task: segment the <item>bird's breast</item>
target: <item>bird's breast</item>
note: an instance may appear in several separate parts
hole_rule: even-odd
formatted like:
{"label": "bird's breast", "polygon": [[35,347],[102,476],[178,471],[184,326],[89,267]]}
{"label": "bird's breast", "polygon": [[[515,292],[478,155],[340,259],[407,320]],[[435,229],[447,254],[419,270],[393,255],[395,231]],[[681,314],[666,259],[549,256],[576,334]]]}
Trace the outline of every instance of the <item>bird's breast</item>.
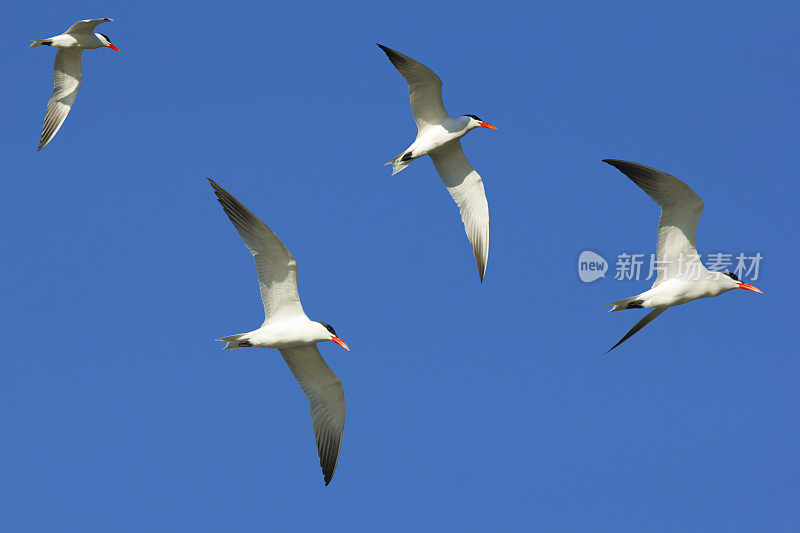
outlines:
{"label": "bird's breast", "polygon": [[441,148],[451,142],[458,140],[466,134],[466,131],[451,131],[441,126],[432,126],[414,143],[413,156],[418,157],[429,154]]}
{"label": "bird's breast", "polygon": [[278,322],[265,325],[253,332],[248,336],[248,340],[254,345],[259,347],[280,349],[312,344],[320,341],[319,336],[314,329],[309,327],[305,324],[290,322]]}
{"label": "bird's breast", "polygon": [[727,291],[713,280],[700,279],[694,280],[689,280],[674,278],[661,283],[657,288],[653,289],[646,301],[648,307],[653,307],[667,305],[671,306],[680,305],[699,299],[716,296]]}

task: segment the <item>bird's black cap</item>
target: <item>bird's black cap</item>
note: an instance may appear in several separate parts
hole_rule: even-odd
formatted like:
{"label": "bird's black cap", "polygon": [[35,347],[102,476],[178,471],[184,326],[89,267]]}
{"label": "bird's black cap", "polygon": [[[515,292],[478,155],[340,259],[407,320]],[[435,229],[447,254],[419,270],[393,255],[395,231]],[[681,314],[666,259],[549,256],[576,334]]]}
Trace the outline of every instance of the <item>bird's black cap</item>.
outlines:
{"label": "bird's black cap", "polygon": [[334,336],[338,337],[334,329],[330,324],[322,322],[318,322],[321,324]]}
{"label": "bird's black cap", "polygon": [[740,281],[740,280],[737,275],[731,272],[727,271],[726,271],[722,273],[726,275],[736,281]]}

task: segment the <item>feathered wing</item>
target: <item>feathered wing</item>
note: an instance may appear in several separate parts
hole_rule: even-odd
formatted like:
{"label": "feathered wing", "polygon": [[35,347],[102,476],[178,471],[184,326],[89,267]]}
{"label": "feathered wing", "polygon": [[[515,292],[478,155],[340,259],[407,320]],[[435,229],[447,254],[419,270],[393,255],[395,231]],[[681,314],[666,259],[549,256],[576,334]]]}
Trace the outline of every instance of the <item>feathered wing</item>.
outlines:
{"label": "feathered wing", "polygon": [[256,264],[261,296],[265,311],[265,323],[300,314],[305,316],[298,294],[297,283],[297,265],[292,255],[276,235],[248,209],[234,197],[215,182],[209,179],[219,202],[253,256]]}
{"label": "feathered wing", "polygon": [[443,105],[442,94],[442,81],[431,69],[415,60],[388,47],[378,44],[408,84],[412,113],[419,131],[431,124],[441,124],[448,116]]}
{"label": "feathered wing", "polygon": [[480,279],[482,283],[488,259],[489,243],[489,218],[488,205],[482,180],[480,176],[473,168],[465,156],[459,140],[455,140],[445,145],[438,150],[430,154],[431,158],[438,173],[460,210],[461,217],[477,263]]}
{"label": "feathered wing", "polygon": [[280,352],[309,402],[312,421],[321,465],[326,485],[329,484],[335,471],[339,455],[343,431],[345,412],[343,385],[323,359],[316,345],[314,344],[288,349],[281,349]]}
{"label": "feathered wing", "polygon": [[696,262],[701,264],[695,245],[695,234],[698,222],[703,209],[703,203],[700,197],[684,182],[668,174],[641,164],[618,160],[606,159],[605,162],[615,167],[628,177],[662,208],[659,221],[656,256],[658,263],[658,275],[652,287],[656,287],[665,280],[677,276],[680,271],[686,271],[689,264]]}
{"label": "feathered wing", "polygon": [[82,20],[75,23],[64,33],[68,34],[72,34],[71,35],[83,33],[94,33],[95,28],[99,25],[106,22],[113,21],[113,19],[109,18],[104,18],[100,19],[92,19]]}
{"label": "feathered wing", "polygon": [[630,338],[665,311],[669,307],[656,307],[646,315],[636,324],[631,329],[624,337],[605,353],[609,352]]}
{"label": "feathered wing", "polygon": [[75,101],[78,89],[82,81],[81,56],[82,50],[66,49],[58,49],[55,56],[54,67],[54,87],[48,102],[42,133],[37,151],[41,150],[51,141],[62,125]]}

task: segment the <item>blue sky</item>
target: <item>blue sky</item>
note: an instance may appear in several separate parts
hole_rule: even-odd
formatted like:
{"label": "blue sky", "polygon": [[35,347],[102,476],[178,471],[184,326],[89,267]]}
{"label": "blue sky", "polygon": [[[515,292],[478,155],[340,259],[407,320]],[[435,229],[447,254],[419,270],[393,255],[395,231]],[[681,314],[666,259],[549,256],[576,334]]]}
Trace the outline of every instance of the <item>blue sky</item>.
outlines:
{"label": "blue sky", "polygon": [[[796,531],[800,486],[798,409],[800,361],[793,332],[797,298],[798,94],[798,6],[787,3],[608,2],[335,4],[246,2],[25,2],[2,4],[4,93],[2,254],[0,364],[0,527],[5,531],[711,531]],[[587,248],[606,256],[654,250],[658,207],[602,158],[630,159],[670,172],[693,186],[707,204],[696,235],[699,251],[761,252],[760,295],[739,291],[672,309],[608,356],[603,354],[643,315],[639,311],[608,314],[604,303],[643,292],[650,282],[604,279],[586,285],[577,278],[576,257]],[[338,470],[330,487],[323,486],[305,399],[276,350],[224,351],[214,338],[258,327],[263,316],[252,262],[204,178],[212,177],[238,197],[280,236],[300,263],[300,293],[310,318],[331,323],[353,351],[327,343],[320,349],[345,386],[347,418]],[[458,214],[428,159],[418,160],[393,179],[384,164],[415,137],[404,83],[375,43],[391,46],[431,66],[444,81],[444,102],[451,114],[473,113],[501,128],[471,132],[462,145],[485,182],[491,217],[491,248],[485,282],[480,285]],[[115,17],[101,29],[124,52],[90,51],[83,56],[84,81],[72,112],[56,138],[39,154],[36,149],[52,78],[53,50],[27,47],[29,40],[58,34],[80,18]]]}

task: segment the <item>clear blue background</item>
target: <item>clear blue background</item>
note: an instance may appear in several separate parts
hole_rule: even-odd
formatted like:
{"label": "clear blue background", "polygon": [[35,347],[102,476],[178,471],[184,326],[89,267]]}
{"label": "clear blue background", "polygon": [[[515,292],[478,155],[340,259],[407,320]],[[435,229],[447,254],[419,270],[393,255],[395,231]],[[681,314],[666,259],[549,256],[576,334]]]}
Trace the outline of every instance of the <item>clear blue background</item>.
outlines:
{"label": "clear blue background", "polygon": [[[452,3],[48,2],[3,2],[3,90],[0,354],[0,528],[4,531],[797,531],[800,514],[797,317],[798,67],[798,6],[791,4],[601,2],[521,4]],[[688,182],[707,203],[696,238],[700,251],[760,252],[764,257],[756,294],[738,291],[671,310],[607,357],[604,352],[642,316],[642,311],[607,314],[603,303],[643,292],[650,283],[606,279],[587,285],[577,279],[576,256],[587,247],[610,257],[622,251],[652,252],[659,209],[623,175],[600,160],[609,157],[633,160],[673,173]],[[332,323],[353,351],[327,343],[320,348],[346,388],[347,419],[338,470],[330,487],[323,486],[305,399],[275,350],[224,351],[214,338],[255,328],[263,319],[252,261],[204,178],[213,177],[250,207],[282,238],[300,263],[300,293],[310,318]],[[384,163],[414,140],[405,84],[375,43],[382,42],[426,63],[441,76],[450,114],[474,113],[502,129],[473,131],[462,144],[484,179],[491,212],[491,248],[485,283],[480,285],[459,217],[429,160],[418,160],[393,179]],[[64,127],[42,153],[35,152],[51,85],[53,49],[28,49],[29,40],[56,35],[80,18],[115,17],[101,28],[124,53],[89,51],[83,56],[84,82]]]}

